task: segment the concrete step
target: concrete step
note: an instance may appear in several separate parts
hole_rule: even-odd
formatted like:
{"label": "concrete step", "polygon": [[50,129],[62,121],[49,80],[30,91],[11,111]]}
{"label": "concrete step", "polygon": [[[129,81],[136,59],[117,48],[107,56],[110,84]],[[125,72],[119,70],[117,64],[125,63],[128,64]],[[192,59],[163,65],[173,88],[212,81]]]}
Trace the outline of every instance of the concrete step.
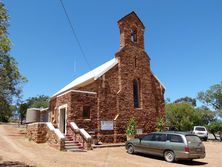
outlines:
{"label": "concrete step", "polygon": [[65,144],[74,144],[78,145],[82,143],[71,141],[65,141]]}
{"label": "concrete step", "polygon": [[69,149],[65,151],[69,152],[87,152],[87,150],[83,149]]}
{"label": "concrete step", "polygon": [[69,146],[65,145],[65,149],[70,149],[74,148],[72,149],[78,148],[83,149],[83,147],[75,145],[67,145]]}
{"label": "concrete step", "polygon": [[65,150],[71,152],[86,152],[86,151],[83,147],[81,143],[73,141],[74,140],[69,141],[71,140],[65,140]]}

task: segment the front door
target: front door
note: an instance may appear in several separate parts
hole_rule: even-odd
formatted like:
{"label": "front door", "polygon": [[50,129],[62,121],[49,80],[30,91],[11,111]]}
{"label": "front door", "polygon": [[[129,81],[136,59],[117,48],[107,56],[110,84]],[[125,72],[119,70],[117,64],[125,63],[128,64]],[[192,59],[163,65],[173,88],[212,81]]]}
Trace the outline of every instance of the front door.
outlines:
{"label": "front door", "polygon": [[59,128],[61,132],[61,133],[65,134],[66,126],[66,110],[67,109],[64,108],[60,109],[60,115]]}

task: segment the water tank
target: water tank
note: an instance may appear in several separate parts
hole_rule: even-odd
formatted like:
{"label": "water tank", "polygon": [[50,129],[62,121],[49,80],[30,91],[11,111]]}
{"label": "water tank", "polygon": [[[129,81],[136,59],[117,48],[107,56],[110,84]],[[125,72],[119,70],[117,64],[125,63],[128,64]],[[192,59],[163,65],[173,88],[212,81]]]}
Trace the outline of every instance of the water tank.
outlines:
{"label": "water tank", "polygon": [[28,110],[27,108],[26,119],[26,123],[40,122],[40,109],[36,108],[29,108]]}

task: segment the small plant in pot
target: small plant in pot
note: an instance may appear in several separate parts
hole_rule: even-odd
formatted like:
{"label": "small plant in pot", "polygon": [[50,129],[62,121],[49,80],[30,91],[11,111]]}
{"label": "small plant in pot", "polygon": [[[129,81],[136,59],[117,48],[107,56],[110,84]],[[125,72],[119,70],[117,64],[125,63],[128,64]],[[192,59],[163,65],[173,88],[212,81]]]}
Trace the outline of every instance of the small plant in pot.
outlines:
{"label": "small plant in pot", "polygon": [[135,138],[136,130],[136,120],[135,122],[134,118],[132,118],[127,122],[126,131],[127,140],[134,139]]}

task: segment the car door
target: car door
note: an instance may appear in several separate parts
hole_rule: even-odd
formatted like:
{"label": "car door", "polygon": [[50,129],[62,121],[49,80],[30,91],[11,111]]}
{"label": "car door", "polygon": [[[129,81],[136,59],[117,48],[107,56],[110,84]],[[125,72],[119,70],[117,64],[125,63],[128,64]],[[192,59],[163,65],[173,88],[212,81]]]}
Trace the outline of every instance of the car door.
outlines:
{"label": "car door", "polygon": [[149,142],[150,152],[151,154],[161,156],[163,155],[164,148],[165,148],[167,136],[165,135],[167,134],[157,133],[155,134],[154,134],[152,138],[150,144]]}
{"label": "car door", "polygon": [[140,139],[140,141],[136,147],[137,147],[137,151],[136,149],[137,152],[146,153],[151,153],[152,151],[150,149],[150,143],[153,137],[153,136],[152,132],[151,134],[146,135]]}

